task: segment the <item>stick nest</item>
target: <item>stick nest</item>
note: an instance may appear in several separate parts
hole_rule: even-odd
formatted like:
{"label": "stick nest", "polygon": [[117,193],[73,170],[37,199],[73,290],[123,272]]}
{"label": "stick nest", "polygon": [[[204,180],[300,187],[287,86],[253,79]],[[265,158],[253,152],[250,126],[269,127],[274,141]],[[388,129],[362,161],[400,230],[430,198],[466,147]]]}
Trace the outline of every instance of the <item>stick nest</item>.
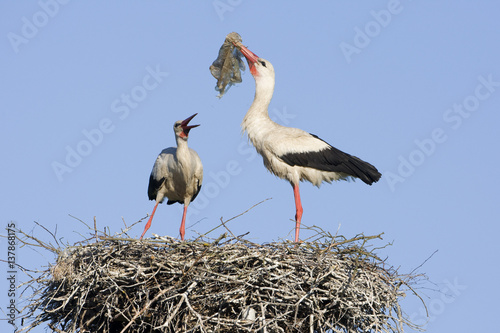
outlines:
{"label": "stick nest", "polygon": [[25,331],[46,322],[55,332],[402,332],[404,324],[415,327],[405,319],[398,301],[411,289],[410,282],[415,276],[400,275],[376,255],[370,240],[381,236],[359,236],[347,239],[320,231],[314,240],[297,245],[288,241],[259,245],[239,237],[222,235],[216,240],[200,239],[182,242],[171,238],[159,237],[142,241],[129,238],[100,237],[81,245],[59,249],[56,263],[29,283],[34,291],[27,314],[35,317]]}

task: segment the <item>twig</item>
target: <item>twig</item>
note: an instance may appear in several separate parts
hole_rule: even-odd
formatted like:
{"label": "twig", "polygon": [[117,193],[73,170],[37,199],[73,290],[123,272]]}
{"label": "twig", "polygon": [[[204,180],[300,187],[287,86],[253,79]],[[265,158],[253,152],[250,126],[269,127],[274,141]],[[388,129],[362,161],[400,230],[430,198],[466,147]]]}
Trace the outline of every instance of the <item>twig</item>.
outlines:
{"label": "twig", "polygon": [[57,227],[56,225],[56,229],[55,233],[53,233],[46,228],[42,225],[35,221],[33,222],[42,228],[52,236],[52,237],[55,241],[59,248],[60,246],[60,245],[55,235],[57,232]]}
{"label": "twig", "polygon": [[[267,198],[255,204],[245,211],[225,221],[225,223],[229,222],[245,214],[257,206],[268,200],[273,199],[271,198]],[[205,233],[196,238],[195,241],[199,240],[200,239],[204,236],[205,236],[214,231],[222,226],[224,226],[224,223],[222,223]]]}
{"label": "twig", "polygon": [[94,222],[95,238],[97,243],[99,241],[98,237],[97,228],[96,220],[96,216],[94,216]]}
{"label": "twig", "polygon": [[414,273],[415,271],[421,267],[429,260],[439,251],[437,250],[435,250],[432,254],[419,265],[415,268],[409,273],[410,275]]}

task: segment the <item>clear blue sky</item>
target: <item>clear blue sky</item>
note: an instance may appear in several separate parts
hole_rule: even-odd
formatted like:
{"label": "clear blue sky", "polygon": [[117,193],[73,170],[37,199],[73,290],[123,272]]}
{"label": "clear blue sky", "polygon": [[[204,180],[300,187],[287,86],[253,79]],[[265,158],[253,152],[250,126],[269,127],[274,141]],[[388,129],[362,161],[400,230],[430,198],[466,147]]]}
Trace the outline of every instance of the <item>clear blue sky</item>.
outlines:
{"label": "clear blue sky", "polygon": [[[202,126],[191,131],[189,145],[200,154],[205,172],[203,191],[190,208],[186,238],[208,230],[266,198],[272,198],[229,224],[234,234],[251,233],[246,237],[260,243],[292,238],[294,207],[291,185],[269,174],[241,132],[240,123],[254,96],[254,81],[248,71],[243,74],[243,83],[231,88],[222,99],[216,98],[215,81],[208,70],[228,32],[237,31],[249,49],[275,66],[277,82],[269,113],[277,122],[314,133],[334,146],[372,163],[383,173],[382,180],[370,187],[361,182],[325,184],[319,190],[306,182],[301,187],[304,208],[303,223],[351,237],[359,233],[370,235],[384,232],[384,242],[394,242],[379,254],[405,274],[419,265],[436,250],[440,250],[419,271],[428,274],[432,290],[422,290],[431,316],[427,332],[492,331],[489,319],[497,315],[499,292],[494,286],[498,279],[498,228],[500,180],[495,173],[499,166],[500,52],[498,40],[500,4],[490,1],[359,1],[277,2],[238,0],[196,1],[45,1],[5,1],[0,4],[1,96],[0,142],[2,155],[0,196],[2,229],[13,220],[17,227],[44,238],[44,232],[32,221],[37,221],[71,244],[87,229],[69,214],[92,224],[94,215],[100,228],[109,227],[113,233],[138,220],[151,213],[154,203],[147,198],[148,177],[158,152],[175,144],[172,126],[175,121],[199,112],[193,122]],[[160,205],[148,234],[178,236],[182,205]],[[54,259],[26,249],[17,250],[18,263],[32,268]],[[421,304],[405,301],[407,313],[420,324],[424,319]],[[8,305],[6,278],[0,278],[1,309]],[[8,242],[0,239],[0,252],[5,260]],[[129,233],[135,238],[141,234],[145,221]],[[19,272],[17,282],[27,280]],[[312,234],[302,230],[302,238]],[[0,326],[11,329],[4,321]]]}

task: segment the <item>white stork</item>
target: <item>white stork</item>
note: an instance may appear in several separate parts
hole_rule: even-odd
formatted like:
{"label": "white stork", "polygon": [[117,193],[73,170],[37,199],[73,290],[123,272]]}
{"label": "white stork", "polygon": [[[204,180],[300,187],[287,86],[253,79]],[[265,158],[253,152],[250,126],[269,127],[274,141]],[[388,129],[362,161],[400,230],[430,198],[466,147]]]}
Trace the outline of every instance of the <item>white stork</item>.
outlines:
{"label": "white stork", "polygon": [[174,126],[174,130],[177,146],[164,149],[157,158],[152,170],[149,181],[148,192],[149,199],[156,201],[154,208],[150,217],[140,238],[141,240],[149,228],[157,207],[159,203],[163,202],[164,198],[168,198],[167,205],[178,203],[184,204],[183,215],[180,228],[181,239],[184,240],[185,230],[185,220],[188,205],[195,199],[201,189],[203,176],[203,167],[200,159],[197,153],[192,149],[187,145],[189,130],[200,125],[187,125],[197,114],[195,114],[184,120],[175,122]]}
{"label": "white stork", "polygon": [[263,157],[264,164],[269,171],[278,177],[289,181],[293,187],[296,210],[295,242],[299,242],[299,231],[303,210],[300,198],[299,187],[299,182],[305,180],[319,187],[323,181],[330,183],[334,180],[349,180],[358,178],[369,185],[379,180],[381,175],[374,166],[352,155],[342,152],[316,136],[300,129],[281,126],[270,119],[268,112],[268,106],[272,98],[275,84],[275,74],[272,64],[268,61],[259,57],[239,43],[236,45],[246,58],[251,72],[255,80],[256,86],[255,96],[253,102],[245,116],[241,125],[259,154]]}

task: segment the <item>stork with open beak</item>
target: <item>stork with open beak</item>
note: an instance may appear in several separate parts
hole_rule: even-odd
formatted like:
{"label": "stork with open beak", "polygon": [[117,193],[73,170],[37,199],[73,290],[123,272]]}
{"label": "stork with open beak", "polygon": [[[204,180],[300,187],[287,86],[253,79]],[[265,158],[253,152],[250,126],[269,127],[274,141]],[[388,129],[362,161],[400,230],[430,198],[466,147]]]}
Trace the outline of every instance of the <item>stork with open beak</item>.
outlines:
{"label": "stork with open beak", "polygon": [[245,116],[241,125],[259,154],[263,157],[263,161],[266,168],[277,177],[288,180],[293,188],[296,210],[295,242],[299,242],[299,233],[301,220],[303,212],[299,190],[299,182],[306,180],[319,187],[323,181],[330,183],[335,180],[349,180],[358,178],[368,185],[378,181],[381,175],[374,166],[354,156],[343,152],[316,136],[300,129],[281,126],[270,119],[268,112],[268,106],[273,96],[275,81],[275,74],[273,66],[269,61],[259,57],[240,43],[234,45],[238,47],[247,60],[251,73],[255,80],[255,96],[253,102]]}
{"label": "stork with open beak", "polygon": [[184,240],[185,232],[185,222],[188,205],[195,199],[201,189],[203,177],[203,167],[200,159],[197,153],[193,149],[189,148],[187,143],[190,130],[200,125],[187,125],[198,114],[195,114],[182,121],[176,121],[173,128],[175,135],[177,146],[164,149],[157,158],[152,170],[149,181],[148,192],[149,199],[156,201],[154,208],[150,217],[140,238],[141,240],[150,227],[153,217],[159,203],[163,202],[164,198],[168,198],[167,205],[179,203],[184,205],[183,214],[180,229],[181,240]]}

